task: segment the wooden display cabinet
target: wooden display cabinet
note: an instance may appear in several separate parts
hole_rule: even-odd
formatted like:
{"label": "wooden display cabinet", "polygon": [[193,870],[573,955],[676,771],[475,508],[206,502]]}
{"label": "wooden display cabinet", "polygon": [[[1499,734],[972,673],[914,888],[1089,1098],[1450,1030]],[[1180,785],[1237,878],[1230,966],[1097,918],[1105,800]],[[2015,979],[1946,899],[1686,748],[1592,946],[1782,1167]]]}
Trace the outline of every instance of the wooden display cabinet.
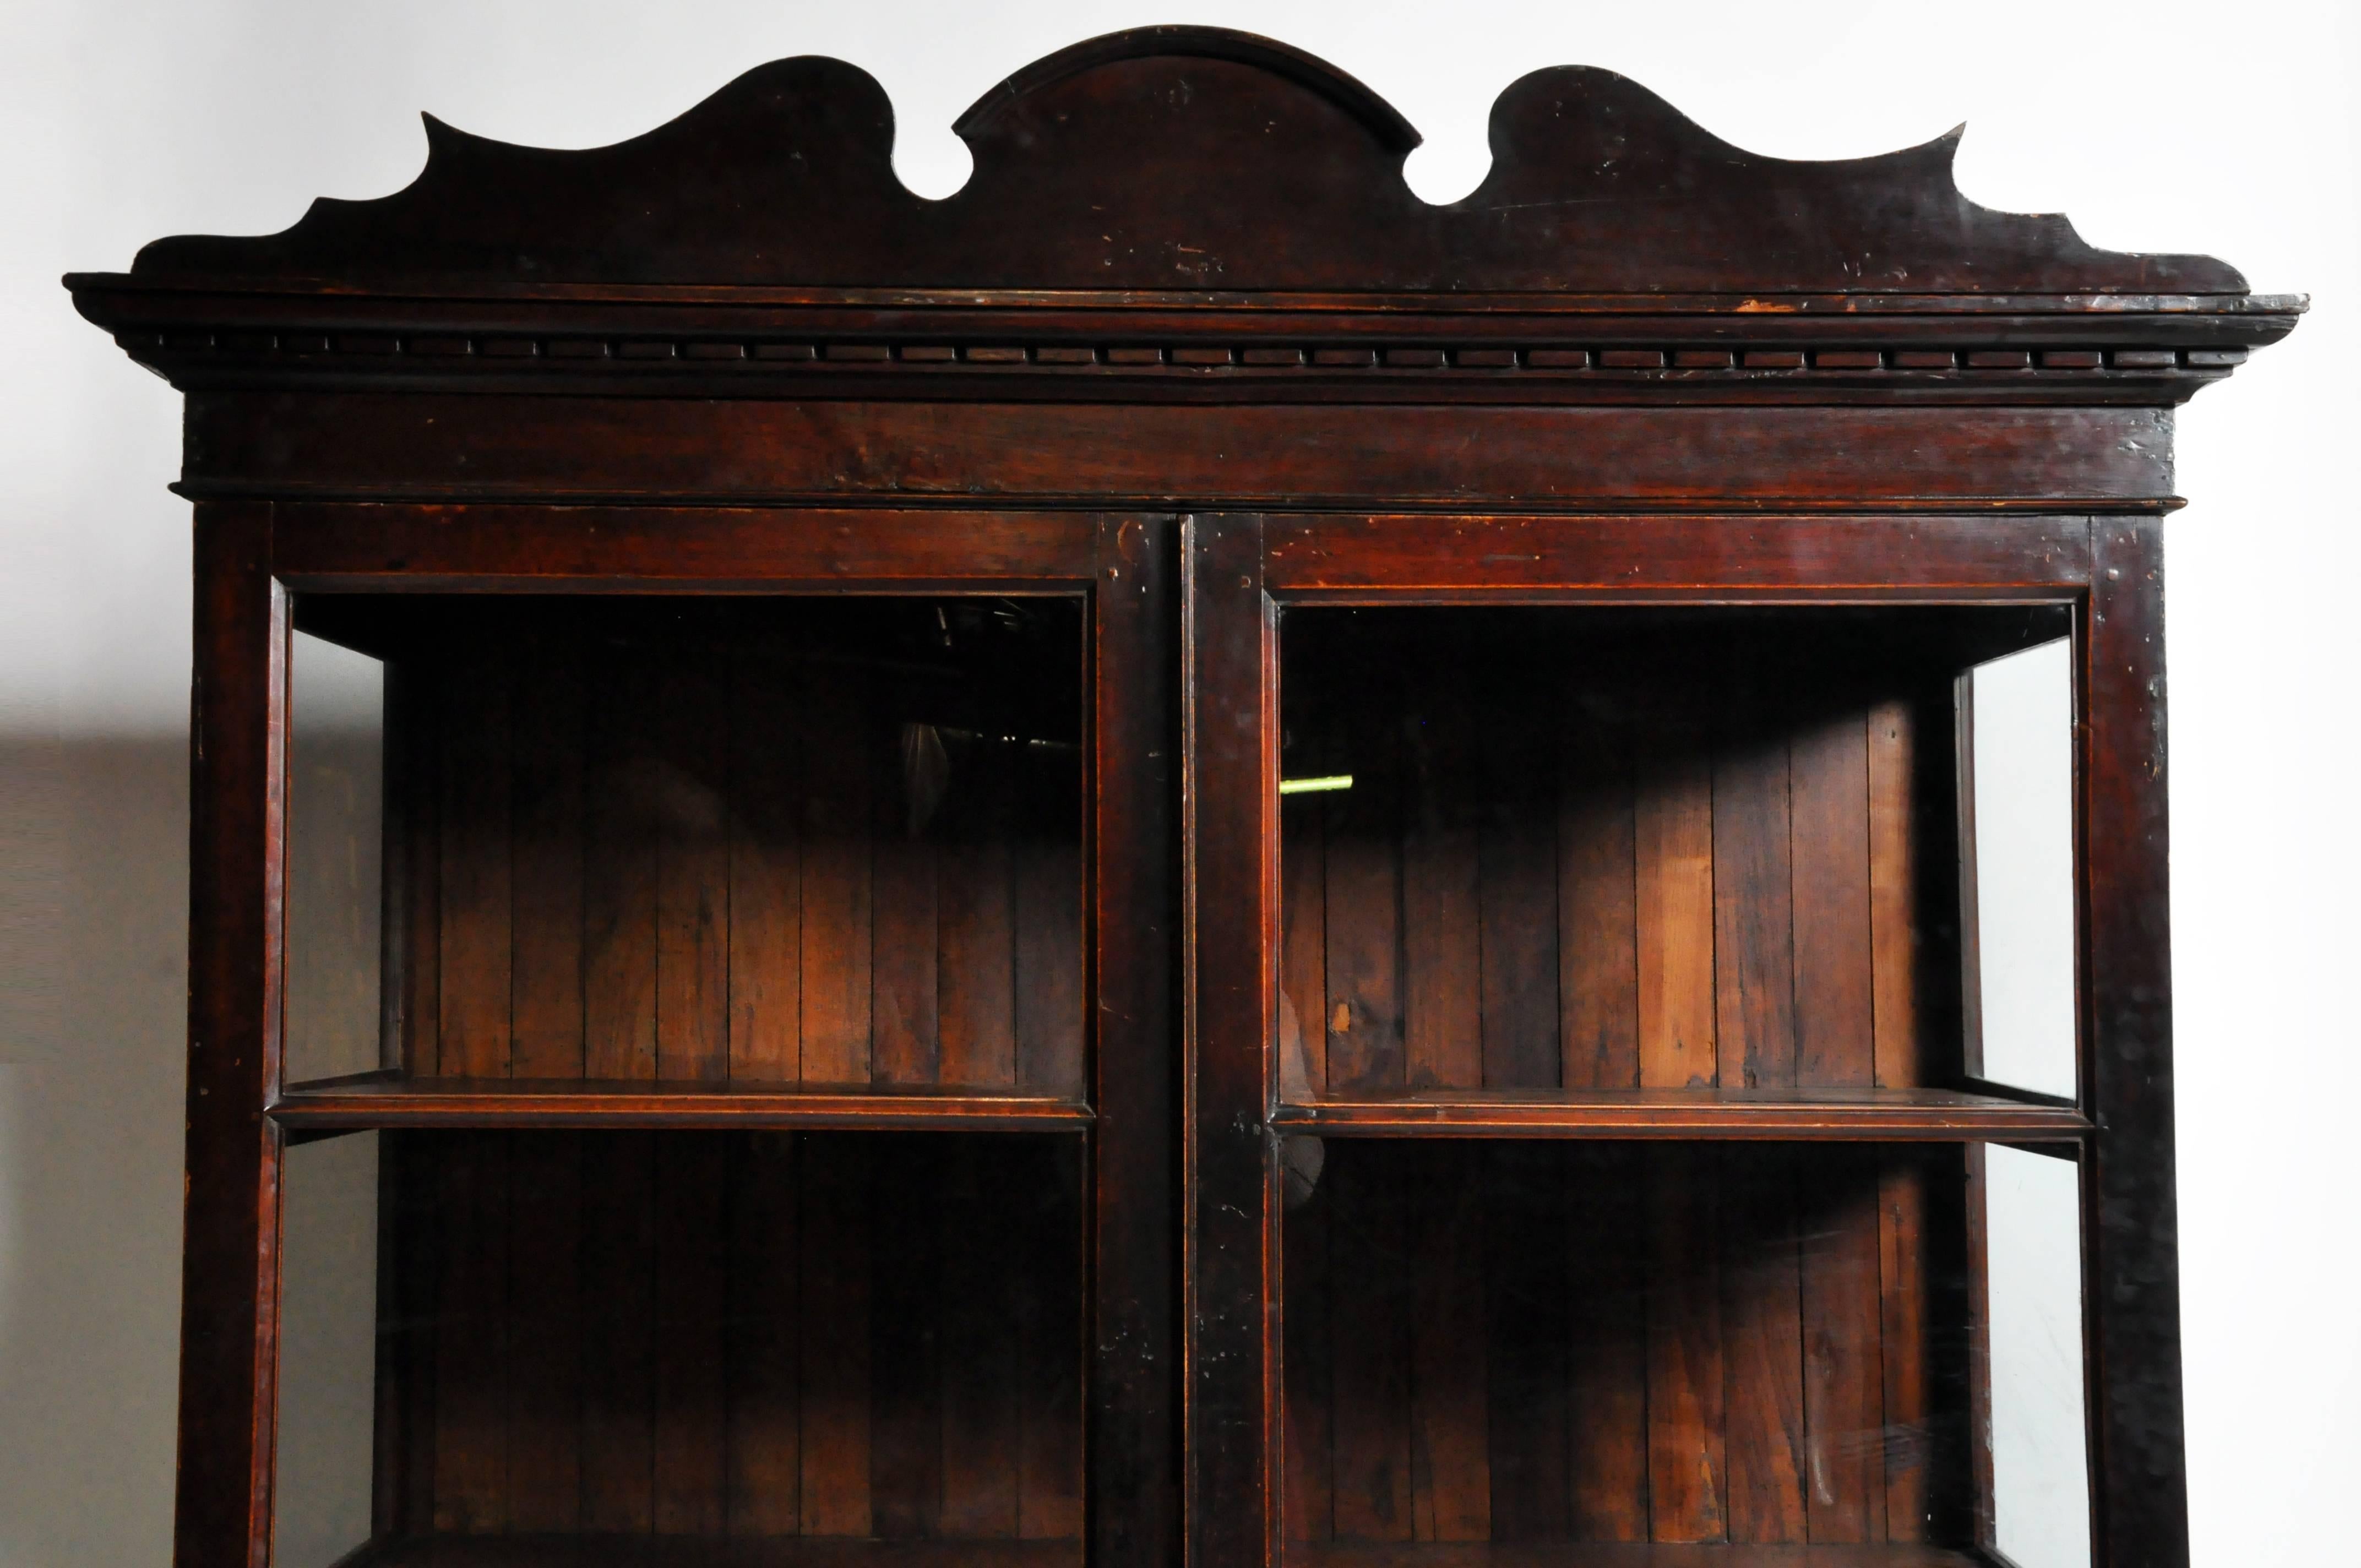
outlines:
{"label": "wooden display cabinet", "polygon": [[[2293,327],[2301,308],[2207,258],[2098,252],[2059,220],[1979,209],[1950,184],[1949,142],[1843,164],[1788,163],[1732,149],[1611,72],[1565,67],[1521,79],[1495,105],[1485,184],[1438,208],[1401,182],[1415,131],[1358,82],[1282,45],[1213,29],[1153,28],[1080,44],[1011,77],[960,121],[976,171],[940,203],[895,182],[884,94],[840,61],[777,61],[645,137],[577,153],[504,148],[434,124],[420,181],[381,202],[324,202],[281,236],[160,240],[125,274],[70,278],[79,309],[189,395],[183,492],[197,504],[191,1043],[178,1555],[191,1567],[630,1563],[1742,1568],[2186,1563],[2173,1221],[2161,573],[2174,406]],[[2038,652],[2051,672],[2053,899],[2026,916],[1990,871],[2021,823],[1993,807],[2026,771],[1982,725],[1984,674]],[[305,660],[356,671],[371,721],[346,750],[307,751]],[[320,1381],[315,1313],[343,1295],[349,1386]],[[2055,1025],[2029,1030],[2007,969],[2035,952]],[[291,1524],[347,1463],[351,1517]],[[2058,1448],[2025,1448],[2018,1407],[2050,1395]]]}

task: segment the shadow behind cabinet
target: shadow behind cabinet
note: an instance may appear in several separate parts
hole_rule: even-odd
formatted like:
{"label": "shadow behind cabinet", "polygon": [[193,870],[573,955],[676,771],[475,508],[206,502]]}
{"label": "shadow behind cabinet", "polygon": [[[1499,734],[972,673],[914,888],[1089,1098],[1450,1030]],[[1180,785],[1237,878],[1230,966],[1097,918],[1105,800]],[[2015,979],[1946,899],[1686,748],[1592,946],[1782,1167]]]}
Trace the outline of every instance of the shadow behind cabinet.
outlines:
{"label": "shadow behind cabinet", "polygon": [[178,1560],[211,1565],[821,1563],[1385,1565],[2169,1563],[2186,1561],[2173,1247],[2159,543],[2174,405],[2290,328],[2301,307],[2201,257],[2121,257],[1957,195],[1947,143],[1831,166],[1741,154],[1607,71],[1537,72],[1495,106],[1493,172],[1466,203],[1429,208],[1399,177],[1417,134],[1356,82],[1266,39],[1174,27],[1088,42],[1017,74],[961,120],[976,174],[940,203],[902,191],[876,85],[824,59],[766,65],[647,137],[576,154],[504,148],[433,124],[425,173],[379,203],[324,203],[282,236],[160,240],[126,274],[71,278],[80,309],[190,395],[184,491],[198,503],[191,1068]]}

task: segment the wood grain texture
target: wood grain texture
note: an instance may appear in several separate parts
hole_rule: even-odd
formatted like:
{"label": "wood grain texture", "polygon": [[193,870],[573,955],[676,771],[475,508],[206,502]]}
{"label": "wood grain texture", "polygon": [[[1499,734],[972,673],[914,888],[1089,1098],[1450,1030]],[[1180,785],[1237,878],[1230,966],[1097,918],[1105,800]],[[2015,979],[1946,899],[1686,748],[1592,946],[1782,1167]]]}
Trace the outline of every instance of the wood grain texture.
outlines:
{"label": "wood grain texture", "polygon": [[[2062,218],[1995,213],[1961,196],[1949,175],[1956,133],[1904,151],[1830,164],[1784,160],[1733,149],[1634,82],[1595,67],[1564,66],[1522,76],[1491,107],[1492,165],[1483,185],[1461,203],[1427,205],[1402,182],[1400,159],[1420,137],[1392,107],[1337,68],[1286,45],[1224,29],[1165,26],[1108,35],[1039,60],[984,95],[956,125],[975,155],[975,174],[949,200],[920,199],[892,177],[893,114],[879,84],[853,65],[813,56],[758,66],[660,130],[598,149],[556,153],[504,146],[429,119],[429,162],[413,186],[375,202],[322,203],[288,231],[260,238],[181,237],[151,243],[134,264],[138,280],[326,278],[349,285],[394,272],[442,276],[476,283],[805,284],[1057,289],[1665,291],[2240,291],[2244,280],[2209,258],[2115,255],[2087,247]],[[1157,178],[1141,178],[1141,145],[1158,147]]]}

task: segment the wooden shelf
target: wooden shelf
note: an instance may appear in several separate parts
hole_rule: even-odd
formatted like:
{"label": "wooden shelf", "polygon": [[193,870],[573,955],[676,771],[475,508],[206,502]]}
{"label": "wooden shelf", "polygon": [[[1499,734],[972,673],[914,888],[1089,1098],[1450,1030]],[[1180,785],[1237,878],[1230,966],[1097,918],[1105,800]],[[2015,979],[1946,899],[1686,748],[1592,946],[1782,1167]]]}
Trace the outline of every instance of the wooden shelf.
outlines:
{"label": "wooden shelf", "polygon": [[1452,1089],[1378,1091],[1281,1105],[1271,1117],[1275,1125],[1328,1135],[1710,1139],[1994,1140],[2015,1142],[2071,1142],[2090,1132],[2089,1122],[2072,1106],[1943,1089],[1789,1089],[1496,1090]]}
{"label": "wooden shelf", "polygon": [[412,1078],[387,1072],[291,1085],[269,1109],[273,1119],[292,1130],[509,1125],[554,1126],[888,1128],[987,1131],[1072,1131],[1089,1124],[1093,1114],[1087,1102],[1023,1087],[919,1085],[765,1084],[733,1087],[704,1082],[633,1080]]}
{"label": "wooden shelf", "polygon": [[734,1540],[708,1537],[584,1535],[467,1536],[449,1535],[374,1541],[340,1560],[334,1568],[1080,1568],[1083,1554],[1080,1541],[902,1541],[799,1537]]}
{"label": "wooden shelf", "polygon": [[1448,1543],[1318,1545],[1290,1542],[1284,1551],[1284,1568],[1988,1568],[2003,1560],[1971,1550],[1910,1543],[1835,1544],[1686,1544],[1582,1542]]}

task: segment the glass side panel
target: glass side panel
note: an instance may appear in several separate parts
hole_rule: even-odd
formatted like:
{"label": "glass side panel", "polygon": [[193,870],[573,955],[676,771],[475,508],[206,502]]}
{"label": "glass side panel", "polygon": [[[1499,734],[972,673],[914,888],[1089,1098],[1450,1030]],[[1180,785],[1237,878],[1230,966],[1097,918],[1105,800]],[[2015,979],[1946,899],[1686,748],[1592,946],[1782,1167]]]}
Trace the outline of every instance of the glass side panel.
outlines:
{"label": "glass side panel", "polygon": [[330,1565],[370,1539],[372,1528],[373,1408],[377,1371],[379,1134],[358,1133],[289,1148],[282,1172],[281,1294],[279,1324],[280,1376],[273,1506],[277,1563],[292,1565]]}
{"label": "glass side panel", "polygon": [[[2081,1376],[2072,1162],[2017,1156],[2064,1175],[2063,1231],[2048,1171],[2027,1185],[1995,1149],[1989,1204],[1981,1146],[1726,1145],[1353,1139],[1295,1139],[1288,1149],[1282,1273],[1282,1534],[1293,1565],[1469,1563],[1473,1546],[1517,1543],[1520,1568],[1657,1562],[1970,1567],[1993,1541],[2045,1565],[2089,1531],[2078,1438],[2070,1451],[2054,1418]],[[2065,1282],[2064,1315],[2027,1316],[2023,1275],[2031,1265],[2047,1308]],[[2026,1420],[2044,1421],[2038,1448],[2016,1433]]]}
{"label": "glass side panel", "polygon": [[2085,1405],[2078,1173],[2074,1164],[1994,1146],[1985,1152],[1985,1196],[1989,1230],[1991,1442],[1995,1544],[2019,1568],[2082,1568],[2092,1561]]}
{"label": "glass side panel", "polygon": [[819,1133],[390,1132],[298,1148],[290,1168],[289,1339],[282,1348],[277,1556],[282,1567],[660,1561],[679,1567],[804,1561],[806,1550],[887,1544],[896,1563],[1080,1564],[1082,1521],[1082,1140],[1071,1136]]}
{"label": "glass side panel", "polygon": [[[357,730],[315,733],[329,716],[360,712],[364,659],[322,643],[299,650],[291,863],[310,882],[290,915],[290,1069],[297,1082],[386,1062],[412,1079],[960,1091],[1079,1097],[1083,1080],[1082,617],[1075,598],[679,600],[311,597],[298,602],[298,624],[383,657],[383,850],[368,817],[374,756]],[[360,1022],[379,986],[373,949],[380,885],[386,922],[382,1047]],[[343,707],[310,698],[308,684],[352,667]]]}
{"label": "glass side panel", "polygon": [[286,837],[285,1074],[291,1080],[319,1079],[372,1070],[380,1067],[382,798],[384,770],[384,665],[376,658],[300,631],[292,638]]}
{"label": "glass side panel", "polygon": [[2069,1099],[2077,1092],[2073,795],[2073,681],[2070,640],[2061,638],[1975,666],[1961,683],[1973,799],[1965,850],[1974,862],[1970,892],[1974,958],[1971,1003],[1971,1048],[1981,1053],[1981,1077]]}

